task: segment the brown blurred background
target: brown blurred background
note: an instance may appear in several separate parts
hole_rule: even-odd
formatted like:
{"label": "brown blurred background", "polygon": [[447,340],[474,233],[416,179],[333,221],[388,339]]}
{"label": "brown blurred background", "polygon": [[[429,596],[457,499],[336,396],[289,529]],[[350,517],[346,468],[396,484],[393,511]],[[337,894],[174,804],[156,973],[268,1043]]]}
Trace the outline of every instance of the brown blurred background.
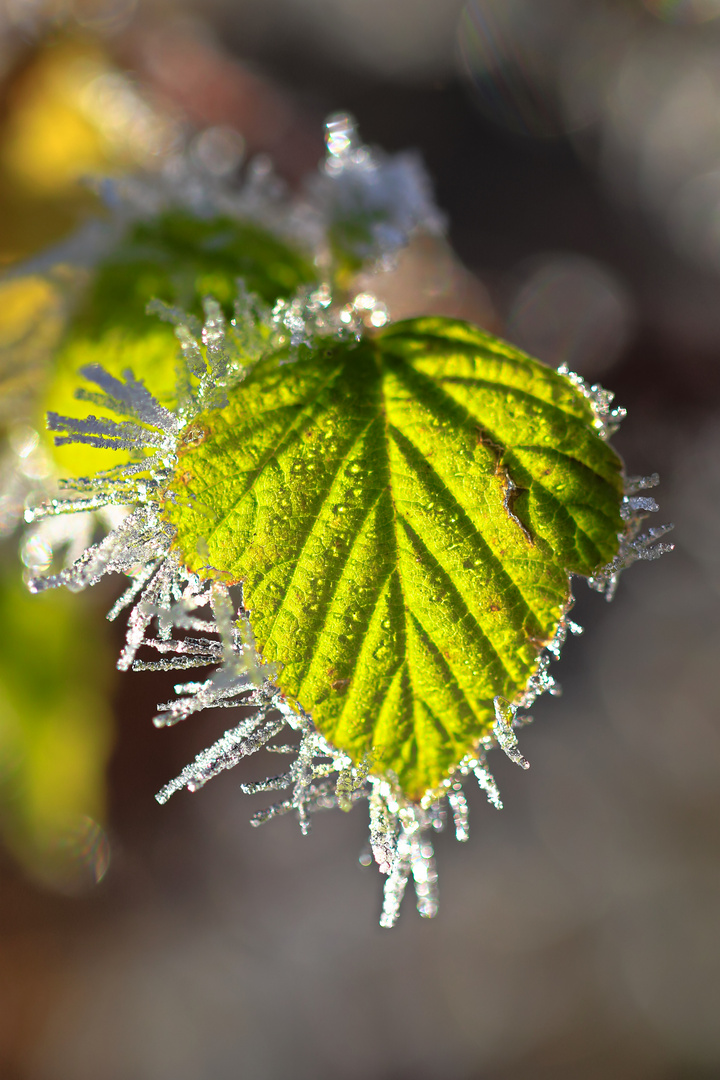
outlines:
{"label": "brown blurred background", "polygon": [[[160,809],[153,793],[223,729],[223,715],[166,732],[152,729],[153,706],[172,695],[172,677],[124,674],[113,682],[113,736],[97,703],[95,736],[87,735],[87,832],[68,858],[74,873],[39,869],[11,831],[0,865],[0,1077],[8,1080],[709,1080],[720,1071],[720,0],[288,0],[56,0],[3,0],[0,10],[0,264],[10,268],[67,235],[100,206],[78,178],[140,167],[163,172],[184,145],[211,174],[234,182],[248,157],[267,152],[294,186],[322,155],[322,116],[340,107],[354,112],[366,142],[421,151],[448,221],[452,249],[420,240],[378,288],[396,316],[427,310],[471,317],[553,364],[563,362],[612,388],[630,415],[616,441],[631,473],[661,472],[661,518],[676,521],[674,554],[631,570],[610,607],[578,582],[576,618],[587,627],[557,665],[565,696],[538,702],[521,746],[533,767],[523,774],[499,756],[493,763],[507,807],[498,815],[471,789],[471,841],[438,838],[441,914],[426,923],[407,904],[398,929],[378,929],[380,879],[357,863],[366,833],[366,810],[320,815],[307,839],[288,818],[251,830],[252,800],[239,793],[239,769]],[[244,780],[275,763],[250,762]]]}

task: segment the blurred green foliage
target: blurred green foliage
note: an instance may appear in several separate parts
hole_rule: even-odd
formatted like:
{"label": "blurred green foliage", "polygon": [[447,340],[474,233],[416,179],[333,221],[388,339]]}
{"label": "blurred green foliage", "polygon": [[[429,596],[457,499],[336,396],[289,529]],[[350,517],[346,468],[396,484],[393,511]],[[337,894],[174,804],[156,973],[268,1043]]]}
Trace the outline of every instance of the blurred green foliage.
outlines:
{"label": "blurred green foliage", "polygon": [[[145,313],[149,300],[157,298],[200,317],[203,297],[211,295],[219,301],[231,318],[238,278],[268,303],[290,296],[299,286],[315,281],[314,267],[302,255],[258,226],[224,217],[196,218],[186,212],[173,211],[135,225],[98,269],[54,362],[50,385],[40,404],[39,427],[48,409],[67,415],[110,415],[105,409],[80,403],[74,398],[78,383],[77,371],[84,365],[97,363],[115,377],[130,368],[164,404],[172,405],[175,392],[175,370],[179,346],[172,327]],[[117,453],[74,445],[53,448],[54,458],[62,475],[87,475],[116,464],[122,459]]]}
{"label": "blurred green foliage", "polygon": [[101,876],[103,855],[93,848],[100,836],[98,825],[105,820],[105,768],[112,740],[109,693],[113,667],[108,639],[84,599],[59,591],[31,597],[18,579],[17,569],[13,565],[0,571],[0,623],[4,629],[0,663],[0,829],[6,843],[28,869],[51,884],[74,887],[77,877]]}

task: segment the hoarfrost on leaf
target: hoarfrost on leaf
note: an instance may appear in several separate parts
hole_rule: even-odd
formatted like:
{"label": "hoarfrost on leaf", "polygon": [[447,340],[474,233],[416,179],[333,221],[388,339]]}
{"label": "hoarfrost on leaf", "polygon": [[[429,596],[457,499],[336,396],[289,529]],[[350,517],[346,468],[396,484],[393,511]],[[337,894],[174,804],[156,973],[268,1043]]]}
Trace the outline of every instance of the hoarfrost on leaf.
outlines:
{"label": "hoarfrost on leaf", "polygon": [[326,141],[328,152],[323,172],[310,183],[311,196],[327,221],[327,233],[333,255],[357,267],[367,260],[391,259],[409,240],[417,230],[437,234],[444,232],[444,218],[435,206],[429,181],[419,157],[411,152],[389,155],[361,144],[354,119],[347,113],[337,113],[326,120]]}

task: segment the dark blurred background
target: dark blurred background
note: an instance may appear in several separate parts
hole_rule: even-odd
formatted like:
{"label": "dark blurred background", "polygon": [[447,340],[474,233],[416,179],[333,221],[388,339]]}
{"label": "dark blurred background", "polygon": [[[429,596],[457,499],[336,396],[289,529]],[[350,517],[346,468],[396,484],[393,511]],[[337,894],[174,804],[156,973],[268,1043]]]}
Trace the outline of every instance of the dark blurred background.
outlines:
{"label": "dark blurred background", "polygon": [[[354,112],[365,140],[389,150],[416,148],[427,164],[455,254],[436,242],[418,240],[383,284],[393,315],[436,310],[474,319],[551,363],[564,363],[613,389],[630,414],[615,442],[631,473],[661,472],[661,519],[676,522],[674,553],[630,570],[611,606],[578,582],[576,617],[587,632],[569,643],[557,670],[565,695],[538,702],[520,743],[533,768],[523,774],[498,754],[493,762],[507,808],[499,814],[471,789],[471,841],[437,840],[442,909],[434,922],[419,919],[408,900],[398,928],[378,929],[381,880],[357,862],[367,831],[365,808],[318,816],[307,839],[288,818],[251,830],[252,802],[238,784],[269,766],[260,760],[160,809],[153,793],[223,729],[222,716],[164,732],[151,728],[154,704],[171,696],[172,677],[119,675],[112,684],[114,722],[88,752],[87,768],[101,786],[83,841],[64,854],[71,870],[38,865],[11,831],[0,865],[0,1076],[5,1080],[624,1080],[712,1080],[720,1075],[720,412],[720,0],[238,0],[66,0],[4,0],[0,16],[0,264],[12,268],[99,210],[78,177],[139,167],[162,172],[184,144],[211,174],[233,181],[247,158],[266,152],[295,187],[322,155],[322,118],[339,107]],[[108,592],[89,601],[97,613],[112,601]]]}

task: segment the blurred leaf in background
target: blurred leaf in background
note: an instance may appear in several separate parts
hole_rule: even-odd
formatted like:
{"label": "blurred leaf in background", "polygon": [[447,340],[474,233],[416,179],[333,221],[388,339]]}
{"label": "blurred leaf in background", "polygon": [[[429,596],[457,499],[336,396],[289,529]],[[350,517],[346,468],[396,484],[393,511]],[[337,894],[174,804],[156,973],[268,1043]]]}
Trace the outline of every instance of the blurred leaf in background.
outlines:
{"label": "blurred leaf in background", "polygon": [[33,274],[0,282],[0,426],[4,428],[31,412],[39,388],[46,378],[50,353],[58,341],[63,327],[63,303],[57,284],[48,278]]}
{"label": "blurred leaf in background", "polygon": [[109,851],[102,825],[106,809],[104,771],[112,741],[108,692],[112,669],[110,651],[93,615],[77,597],[56,593],[33,597],[24,590],[13,565],[0,573],[0,619],[5,630],[3,647],[0,653],[0,831],[5,842],[22,864],[44,883],[64,891],[75,891],[100,880],[108,866]]}
{"label": "blurred leaf in background", "polygon": [[[73,892],[102,878],[110,853],[104,829],[106,805],[105,768],[113,739],[108,689],[113,666],[98,610],[64,594],[32,597],[24,591],[13,552],[0,568],[0,607],[4,643],[0,655],[0,835],[22,865],[47,886]],[[101,201],[85,181],[94,175],[116,175],[131,168],[156,166],[176,137],[177,127],[146,104],[130,79],[115,69],[103,45],[89,38],[54,36],[33,47],[9,75],[0,126],[0,268],[12,269],[25,259],[72,233],[85,219],[104,213]],[[0,284],[0,430],[7,444],[0,471],[0,536],[11,531],[26,488],[45,480],[52,467],[39,474],[13,435],[38,419],[39,404],[50,374],[52,352],[63,334],[66,313],[86,275],[79,269],[59,265],[46,274],[9,275]]]}
{"label": "blurred leaf in background", "polygon": [[105,149],[101,132],[82,107],[83,93],[89,82],[89,72],[99,67],[101,54],[85,46],[67,43],[40,49],[11,81],[7,97],[4,121],[0,130],[0,202],[4,224],[0,241],[0,265],[12,263],[63,237],[91,210],[99,211],[99,202],[93,193],[78,182],[82,176],[110,166],[109,155]]}
{"label": "blurred leaf in background", "polygon": [[4,223],[0,243],[0,266],[11,264],[62,238],[87,216],[102,212],[102,204],[86,181],[95,176],[117,175],[131,168],[156,166],[179,139],[178,124],[148,105],[131,80],[117,69],[102,46],[90,40],[69,38],[50,40],[39,47],[10,79],[0,131],[0,206]]}
{"label": "blurred leaf in background", "polygon": [[[202,297],[209,293],[221,303],[231,318],[237,277],[241,275],[248,289],[267,302],[290,296],[298,287],[314,282],[315,268],[302,254],[258,226],[220,215],[201,220],[186,212],[168,211],[152,220],[137,223],[101,264],[77,311],[72,326],[54,360],[52,377],[42,398],[37,424],[48,410],[67,415],[77,415],[77,372],[86,365],[99,364],[116,378],[129,368],[165,406],[174,402],[178,340],[172,327],[146,312],[148,302],[153,299],[184,307],[199,317],[202,313]],[[120,459],[116,450],[101,451],[81,445],[55,446],[48,435],[48,449],[62,476],[79,476],[117,465]],[[95,401],[84,409],[102,417],[112,414]]]}

